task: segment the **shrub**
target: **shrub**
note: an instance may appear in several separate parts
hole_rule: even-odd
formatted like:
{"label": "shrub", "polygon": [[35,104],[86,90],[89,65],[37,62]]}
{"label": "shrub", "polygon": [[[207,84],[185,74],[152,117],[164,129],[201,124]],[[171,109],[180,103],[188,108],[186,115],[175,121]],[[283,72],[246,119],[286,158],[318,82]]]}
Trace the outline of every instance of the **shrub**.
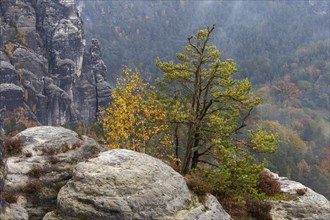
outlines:
{"label": "shrub", "polygon": [[14,44],[12,42],[8,42],[6,45],[6,52],[8,57],[11,58],[13,57],[14,49]]}
{"label": "shrub", "polygon": [[206,182],[198,176],[190,175],[188,175],[184,178],[186,178],[187,185],[190,190],[194,192],[198,197],[202,196],[206,195],[206,194],[211,192],[210,188]]}
{"label": "shrub", "polygon": [[32,153],[30,152],[26,152],[25,155],[25,157],[32,157]]}
{"label": "shrub", "polygon": [[60,162],[60,159],[56,156],[52,156],[49,158],[49,162],[52,164],[56,164]]}
{"label": "shrub", "polygon": [[226,211],[232,218],[233,219],[247,219],[248,213],[248,211],[246,205],[241,203],[237,203],[237,201],[233,200],[230,198],[226,196],[222,196],[218,195],[217,198],[220,203]]}
{"label": "shrub", "polygon": [[245,201],[246,201],[246,205],[248,212],[253,218],[263,220],[270,220],[272,219],[270,215],[271,205],[269,202],[256,199],[246,198]]}
{"label": "shrub", "polygon": [[270,173],[266,171],[262,171],[259,177],[259,183],[258,187],[260,192],[264,193],[271,196],[276,194],[281,193],[281,189],[280,184],[276,179],[274,179]]}
{"label": "shrub", "polygon": [[21,190],[22,192],[30,194],[38,192],[41,188],[42,190],[43,184],[41,182],[37,181],[32,181],[28,183],[26,183],[28,184],[21,188]]}
{"label": "shrub", "polygon": [[42,151],[43,155],[55,155],[53,154],[57,153],[57,151],[55,147],[45,147],[41,149],[43,150]]}
{"label": "shrub", "polygon": [[298,188],[300,189],[296,189],[296,193],[300,196],[305,195],[307,191],[307,188]]}
{"label": "shrub", "polygon": [[21,154],[22,153],[22,149],[24,145],[24,140],[21,138],[14,137],[10,138],[4,138],[4,148],[7,155],[12,156],[16,156]]}
{"label": "shrub", "polygon": [[20,107],[13,111],[8,114],[5,115],[4,124],[3,128],[4,126],[5,134],[8,136],[13,136],[29,127],[33,127],[38,125],[38,122],[34,121],[28,111],[22,107]]}
{"label": "shrub", "polygon": [[219,148],[219,155],[223,155],[219,159],[219,168],[201,168],[193,170],[191,174],[198,176],[206,182],[210,188],[212,193],[216,196],[223,196],[229,198],[234,201],[235,199],[237,203],[244,203],[244,196],[249,195],[252,197],[259,197],[258,188],[258,178],[264,167],[264,164],[257,164],[254,158],[248,154],[248,152],[243,149],[241,149],[234,147],[235,152],[225,148]]}
{"label": "shrub", "polygon": [[43,175],[43,171],[41,167],[35,166],[28,172],[28,175],[32,177],[39,178]]}
{"label": "shrub", "polygon": [[61,147],[61,152],[64,153],[68,152],[70,149],[69,145],[66,143]]}
{"label": "shrub", "polygon": [[103,136],[103,129],[101,124],[97,122],[93,124],[89,125],[85,122],[80,122],[74,129],[74,131],[78,134],[78,138],[82,140],[83,140],[83,135],[85,135],[94,139],[98,141],[101,141]]}
{"label": "shrub", "polygon": [[72,146],[72,149],[76,149],[80,147],[81,147],[82,143],[80,141],[76,143],[75,142]]}
{"label": "shrub", "polygon": [[1,192],[0,196],[1,194],[1,196],[6,202],[11,203],[16,203],[18,198],[17,194],[14,192]]}

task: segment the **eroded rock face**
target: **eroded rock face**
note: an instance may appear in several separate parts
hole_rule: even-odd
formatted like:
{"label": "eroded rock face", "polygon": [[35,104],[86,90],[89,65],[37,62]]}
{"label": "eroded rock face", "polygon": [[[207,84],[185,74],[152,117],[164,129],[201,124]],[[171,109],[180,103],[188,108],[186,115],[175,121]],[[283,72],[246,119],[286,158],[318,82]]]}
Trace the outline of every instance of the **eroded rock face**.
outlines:
{"label": "eroded rock face", "polygon": [[[0,84],[0,109],[3,109],[8,111],[12,111],[17,108],[23,105],[23,89],[20,87],[16,85],[11,83],[7,84],[8,83],[2,83],[4,84]],[[0,128],[1,130],[1,125]],[[1,122],[1,118],[0,120]]]}
{"label": "eroded rock face", "polygon": [[[98,41],[94,39],[90,46],[86,47],[86,42],[79,12],[72,0],[1,0],[0,5],[0,85],[10,83],[21,87],[24,93],[24,99],[21,104],[25,103],[27,111],[43,125],[52,125],[75,124],[79,121],[84,120],[90,122],[94,122],[98,109],[108,104],[110,99],[111,88],[105,79],[106,68],[103,62]],[[13,109],[10,103],[6,103],[6,109]],[[1,116],[5,117],[6,113]],[[2,125],[0,122],[0,130]]]}
{"label": "eroded rock face", "polygon": [[170,219],[174,220],[185,219],[198,219],[202,220],[209,219],[221,220],[230,219],[214,196],[208,195],[205,204],[194,203],[192,197],[185,182],[184,178],[170,167],[159,160],[147,155],[127,150],[112,150],[107,152],[102,153],[96,158],[78,164],[74,170],[73,177],[59,192],[57,202],[59,211],[47,213],[43,220],[68,219],[72,217],[97,220],[106,219]]}
{"label": "eroded rock face", "polygon": [[[80,136],[76,133],[70,130],[60,127],[41,126],[27,129],[14,137],[18,140],[23,140],[22,152],[16,155],[7,155],[7,159],[5,160],[4,181],[3,191],[7,194],[11,194],[20,197],[18,204],[22,210],[24,209],[28,215],[29,219],[41,219],[47,212],[56,208],[56,201],[58,190],[72,177],[72,171],[76,164],[87,159],[96,156],[102,150],[106,150],[94,140],[85,136]],[[18,208],[15,204],[11,204],[11,208]],[[10,207],[6,209],[10,210]]]}
{"label": "eroded rock face", "polygon": [[330,219],[330,203],[324,196],[319,194],[315,192],[311,189],[301,184],[301,183],[289,180],[285,177],[280,177],[276,174],[271,172],[268,169],[268,171],[274,178],[280,182],[281,186],[281,191],[287,193],[291,194],[296,196],[296,198],[290,201],[271,201],[272,207],[270,214],[274,220],[290,219],[295,220],[326,220]]}

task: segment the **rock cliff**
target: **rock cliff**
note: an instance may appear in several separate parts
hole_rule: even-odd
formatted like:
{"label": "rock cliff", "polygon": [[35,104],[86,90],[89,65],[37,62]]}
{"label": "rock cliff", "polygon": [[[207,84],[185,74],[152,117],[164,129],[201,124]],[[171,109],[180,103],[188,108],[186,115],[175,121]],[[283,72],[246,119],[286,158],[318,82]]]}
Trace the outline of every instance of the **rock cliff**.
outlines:
{"label": "rock cliff", "polygon": [[0,5],[0,107],[2,111],[0,121],[0,130],[2,120],[5,115],[18,107],[24,107],[42,125],[54,125],[73,124],[81,120],[93,121],[99,108],[106,105],[110,100],[111,88],[105,79],[106,67],[103,62],[99,43],[95,38],[87,47],[84,34],[82,21],[73,0],[1,0]]}

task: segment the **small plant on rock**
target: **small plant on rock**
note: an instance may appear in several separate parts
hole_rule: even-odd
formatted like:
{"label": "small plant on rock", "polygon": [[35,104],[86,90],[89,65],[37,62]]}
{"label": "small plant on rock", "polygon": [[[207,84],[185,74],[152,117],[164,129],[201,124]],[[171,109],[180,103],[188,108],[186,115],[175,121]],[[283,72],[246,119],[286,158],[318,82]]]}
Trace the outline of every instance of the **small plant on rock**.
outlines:
{"label": "small plant on rock", "polygon": [[42,150],[43,155],[48,155],[49,156],[53,155],[57,153],[57,151],[55,147],[44,147]]}
{"label": "small plant on rock", "polygon": [[26,152],[25,155],[25,157],[30,158],[28,157],[32,157],[32,153],[30,152]]}
{"label": "small plant on rock", "polygon": [[66,143],[61,147],[61,152],[64,153],[68,152],[70,150],[70,146]]}
{"label": "small plant on rock", "polygon": [[38,125],[38,122],[34,121],[30,114],[25,108],[21,107],[5,115],[4,122],[4,126],[5,134],[8,136],[13,136],[27,128],[33,127]]}
{"label": "small plant on rock", "polygon": [[248,213],[255,219],[270,220],[272,219],[270,215],[271,205],[269,202],[261,200],[251,198],[247,198],[245,199],[246,203],[246,206],[248,210]]}
{"label": "small plant on rock", "polygon": [[211,192],[211,190],[209,186],[203,179],[196,175],[188,175],[185,177],[187,184],[188,188],[192,191],[198,196],[201,197],[201,196],[205,196],[206,194]]}
{"label": "small plant on rock", "polygon": [[22,153],[23,143],[24,145],[24,140],[21,138],[17,137],[13,137],[11,138],[4,138],[4,148],[7,155],[12,156],[16,156],[21,154]]}
{"label": "small plant on rock", "polygon": [[40,178],[42,176],[43,172],[42,168],[37,166],[34,166],[28,173],[29,176],[36,178]]}
{"label": "small plant on rock", "polygon": [[13,43],[12,42],[8,42],[6,45],[6,52],[8,57],[11,58],[13,57],[14,50],[15,48]]}
{"label": "small plant on rock", "polygon": [[6,202],[11,203],[16,203],[18,198],[17,194],[14,192],[1,192],[0,197],[2,197]]}
{"label": "small plant on rock", "polygon": [[281,189],[280,184],[276,179],[274,179],[270,173],[266,171],[262,171],[259,177],[259,186],[258,184],[259,189],[261,192],[271,196],[276,194],[281,193]]}
{"label": "small plant on rock", "polygon": [[43,184],[39,181],[32,181],[28,183],[23,187],[22,186],[21,191],[25,193],[32,194],[38,192],[41,188],[42,190]]}
{"label": "small plant on rock", "polygon": [[49,162],[52,164],[56,164],[60,162],[60,161],[59,157],[55,156],[51,156],[49,159]]}
{"label": "small plant on rock", "polygon": [[76,149],[80,147],[81,147],[82,143],[80,142],[81,141],[77,142],[72,145],[72,149]]}
{"label": "small plant on rock", "polygon": [[305,195],[307,191],[307,188],[298,188],[300,189],[296,189],[296,193],[300,196]]}

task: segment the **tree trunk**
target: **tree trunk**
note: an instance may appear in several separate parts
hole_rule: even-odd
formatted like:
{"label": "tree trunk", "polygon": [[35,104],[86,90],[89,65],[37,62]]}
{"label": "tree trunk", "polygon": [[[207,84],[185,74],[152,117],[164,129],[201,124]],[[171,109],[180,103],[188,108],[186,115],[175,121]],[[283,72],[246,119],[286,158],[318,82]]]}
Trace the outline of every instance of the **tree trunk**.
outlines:
{"label": "tree trunk", "polygon": [[[186,148],[186,152],[183,165],[182,174],[185,175],[189,173],[190,169],[195,168],[197,167],[198,161],[199,156],[198,151],[196,148],[198,148],[200,140],[199,130],[199,126],[195,127],[195,125],[191,125],[191,128],[189,128],[188,136],[188,140]],[[195,150],[197,152],[194,152],[194,148]]]}
{"label": "tree trunk", "polygon": [[192,153],[193,141],[193,137],[195,137],[191,134],[195,133],[192,131],[193,127],[192,123],[190,123],[188,131],[188,139],[185,150],[186,150],[185,155],[183,162],[183,165],[181,173],[184,175],[188,174],[188,173],[190,169],[191,159]]}
{"label": "tree trunk", "polygon": [[179,126],[177,123],[175,126],[174,134],[175,150],[175,156],[177,169],[179,169],[180,164],[179,163],[179,143],[178,130]]}

